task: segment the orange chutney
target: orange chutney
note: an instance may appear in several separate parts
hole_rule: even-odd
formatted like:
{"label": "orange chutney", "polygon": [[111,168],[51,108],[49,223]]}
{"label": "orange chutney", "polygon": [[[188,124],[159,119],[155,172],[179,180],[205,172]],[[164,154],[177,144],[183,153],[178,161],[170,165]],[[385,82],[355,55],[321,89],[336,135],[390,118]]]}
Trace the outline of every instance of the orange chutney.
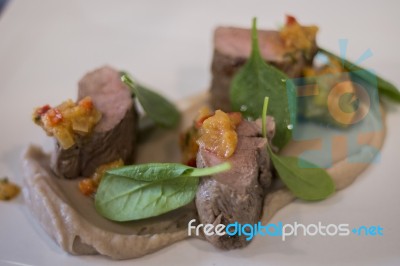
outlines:
{"label": "orange chutney", "polygon": [[97,168],[96,168],[95,172],[90,178],[86,178],[80,181],[78,186],[81,193],[87,196],[94,194],[96,192],[101,180],[104,175],[106,171],[114,168],[123,166],[124,162],[120,159],[115,161],[101,165]]}
{"label": "orange chutney", "polygon": [[217,110],[214,115],[211,116],[204,120],[199,130],[199,137],[196,142],[199,146],[204,148],[214,153],[218,156],[224,158],[229,158],[235,152],[238,140],[238,137],[236,131],[236,126],[241,122],[242,118],[240,113],[230,113],[228,114],[220,110]]}
{"label": "orange chutney", "polygon": [[318,27],[314,26],[303,26],[299,24],[295,18],[291,16],[287,16],[286,25],[281,29],[280,34],[285,46],[290,49],[295,50],[307,50],[311,49],[315,41],[317,32],[318,32]]}
{"label": "orange chutney", "polygon": [[95,126],[101,119],[101,114],[94,106],[90,97],[85,97],[76,104],[76,103],[69,99],[53,109],[48,105],[36,108],[33,114],[33,122],[42,127],[49,136],[54,136],[58,141],[63,149],[68,149],[76,143],[76,136],[84,136],[90,134]]}

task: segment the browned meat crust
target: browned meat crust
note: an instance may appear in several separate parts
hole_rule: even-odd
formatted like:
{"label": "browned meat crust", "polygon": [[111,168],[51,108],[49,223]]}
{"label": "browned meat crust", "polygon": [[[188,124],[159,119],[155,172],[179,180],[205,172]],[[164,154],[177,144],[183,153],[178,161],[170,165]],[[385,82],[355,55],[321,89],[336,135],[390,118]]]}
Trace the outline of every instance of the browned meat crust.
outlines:
{"label": "browned meat crust", "polygon": [[107,66],[105,66],[87,74],[82,78],[79,84],[78,100],[87,96],[91,97],[95,106],[102,114],[102,118],[95,128],[93,133],[88,136],[79,138],[75,145],[68,149],[64,149],[57,143],[51,158],[51,166],[56,175],[65,178],[75,178],[79,176],[90,176],[99,165],[113,161],[121,158],[126,164],[131,162],[133,158],[134,145],[136,140],[138,116],[134,101],[132,100],[129,88],[121,82],[119,72]]}

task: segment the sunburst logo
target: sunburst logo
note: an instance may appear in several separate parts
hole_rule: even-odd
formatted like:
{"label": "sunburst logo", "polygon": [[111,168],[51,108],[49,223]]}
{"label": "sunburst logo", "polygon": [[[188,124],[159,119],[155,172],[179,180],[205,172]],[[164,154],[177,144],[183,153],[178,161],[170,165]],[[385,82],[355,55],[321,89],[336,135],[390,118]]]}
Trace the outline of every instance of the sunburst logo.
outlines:
{"label": "sunburst logo", "polygon": [[[371,103],[369,94],[365,88],[350,77],[348,80],[340,81],[331,88],[327,100],[327,107],[333,119],[342,124],[354,124],[359,122],[366,117],[370,109]],[[340,39],[339,44],[342,69],[345,70],[345,60],[347,56],[348,39]],[[356,61],[355,64],[360,64],[369,58],[373,56],[372,50],[366,49]],[[328,64],[332,64],[330,59]],[[351,76],[351,73],[348,74]]]}
{"label": "sunburst logo", "polygon": [[[293,140],[297,141],[318,142],[318,145],[304,145],[310,147],[299,156],[304,159],[326,168],[331,166],[336,159],[338,147],[347,150],[347,163],[371,163],[380,151],[368,142],[370,134],[378,134],[382,130],[379,98],[377,86],[377,79],[373,71],[363,69],[356,66],[374,55],[370,49],[364,51],[354,64],[346,60],[347,55],[348,39],[339,39],[339,57],[329,53],[319,52],[314,59],[313,66],[305,69],[304,77],[292,80],[297,85],[298,107],[298,114],[296,126],[293,133]],[[362,151],[362,156],[354,156]]]}

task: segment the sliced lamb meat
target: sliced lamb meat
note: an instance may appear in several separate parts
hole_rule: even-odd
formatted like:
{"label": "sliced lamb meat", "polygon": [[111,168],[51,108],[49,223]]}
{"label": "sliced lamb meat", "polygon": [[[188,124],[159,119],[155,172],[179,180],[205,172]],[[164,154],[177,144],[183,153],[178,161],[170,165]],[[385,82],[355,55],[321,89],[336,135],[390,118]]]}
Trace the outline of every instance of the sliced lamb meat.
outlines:
{"label": "sliced lamb meat", "polygon": [[[220,109],[224,111],[231,111],[229,96],[229,92],[231,81],[236,73],[245,63],[251,52],[251,30],[232,27],[219,27],[215,30],[214,37],[214,52],[212,65],[211,101],[214,109]],[[259,30],[258,34],[260,50],[265,61],[275,66],[284,72],[290,77],[299,77],[305,66],[310,65],[317,50],[316,43],[308,55],[302,51],[292,52],[286,49],[278,31],[267,31]]]}
{"label": "sliced lamb meat", "polygon": [[135,105],[128,87],[121,82],[119,72],[107,66],[86,74],[79,83],[78,101],[87,96],[91,97],[94,105],[102,115],[101,119],[90,136],[79,137],[75,144],[70,148],[64,150],[57,142],[55,151],[52,155],[51,162],[52,169],[58,176],[66,178],[75,178],[79,176],[90,176],[98,166],[121,158],[126,163],[130,163],[133,158],[134,145],[136,140],[138,116]]}
{"label": "sliced lamb meat", "polygon": [[[202,178],[200,182],[196,197],[196,205],[201,224],[224,224],[226,225],[237,222],[241,224],[252,224],[257,223],[260,219],[261,211],[266,188],[270,186],[272,177],[271,170],[271,163],[267,150],[268,140],[261,137],[261,129],[259,123],[253,122],[243,121],[237,126],[238,141],[237,148],[231,157],[227,159],[223,159],[208,151],[201,147],[197,156],[197,167],[208,167],[219,164],[225,161],[229,161],[233,168],[227,172],[212,176]],[[226,235],[222,236],[212,235],[214,236],[205,236],[208,241],[218,248],[227,249],[231,249],[243,247],[249,243],[244,235],[240,236],[230,236]],[[269,117],[268,122],[268,138],[271,139],[274,133],[275,125],[273,118]]]}

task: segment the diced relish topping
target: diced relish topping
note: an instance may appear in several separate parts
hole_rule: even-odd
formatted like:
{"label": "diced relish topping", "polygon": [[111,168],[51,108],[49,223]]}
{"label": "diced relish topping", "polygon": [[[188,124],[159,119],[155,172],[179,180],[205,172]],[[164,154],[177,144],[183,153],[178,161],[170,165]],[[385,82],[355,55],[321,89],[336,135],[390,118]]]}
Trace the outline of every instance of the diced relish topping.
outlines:
{"label": "diced relish topping", "polygon": [[240,123],[242,119],[240,113],[230,113],[228,114],[220,110],[216,110],[215,114],[204,120],[199,130],[199,137],[196,142],[199,146],[204,148],[214,153],[218,156],[224,158],[229,158],[235,152],[238,140],[236,130],[236,126]]}
{"label": "diced relish topping", "polygon": [[182,162],[187,165],[192,167],[196,167],[196,157],[198,150],[198,145],[196,141],[198,137],[198,130],[195,126],[191,126],[187,131],[182,133],[180,136],[180,144],[182,156]]}
{"label": "diced relish topping", "polygon": [[101,120],[101,114],[94,106],[90,97],[85,97],[76,104],[73,100],[68,100],[56,107],[52,108],[48,105],[36,108],[33,114],[33,121],[38,125],[42,127],[49,136],[53,136],[56,138],[63,149],[68,149],[76,143],[76,136],[84,136],[90,134],[95,126]]}
{"label": "diced relish topping", "polygon": [[79,189],[81,193],[87,196],[93,195],[96,192],[102,178],[107,170],[123,166],[124,164],[123,160],[119,158],[119,160],[104,164],[96,168],[95,172],[91,177],[87,178],[84,179],[79,182]]}
{"label": "diced relish topping", "polygon": [[196,167],[196,158],[199,147],[199,145],[203,145],[206,149],[214,152],[219,156],[226,158],[232,155],[237,145],[237,138],[235,130],[236,126],[242,121],[242,116],[240,112],[225,113],[219,110],[215,113],[207,107],[203,107],[199,111],[197,116],[193,122],[193,126],[181,135],[180,144],[182,153],[183,163],[189,166]]}
{"label": "diced relish topping", "polygon": [[9,178],[1,178],[0,181],[0,200],[4,200],[5,201],[10,200],[17,196],[19,194],[20,190],[20,188],[16,185],[12,183],[7,179]]}
{"label": "diced relish topping", "polygon": [[318,26],[303,26],[298,23],[296,19],[292,16],[286,16],[286,22],[285,26],[281,29],[280,34],[285,46],[290,49],[295,50],[303,50],[307,51],[311,49],[315,41],[318,30]]}
{"label": "diced relish topping", "polygon": [[198,114],[194,122],[195,127],[198,129],[201,127],[205,119],[206,119],[213,115],[213,113],[210,108],[205,106],[206,107],[202,107],[198,112]]}
{"label": "diced relish topping", "polygon": [[196,117],[193,122],[193,126],[191,127],[185,132],[181,135],[180,139],[180,143],[182,154],[182,160],[186,165],[194,167],[196,166],[196,157],[198,150],[198,145],[196,142],[198,138],[198,130],[202,125],[205,119],[206,119],[213,115],[213,113],[209,107],[202,107],[198,112]]}

